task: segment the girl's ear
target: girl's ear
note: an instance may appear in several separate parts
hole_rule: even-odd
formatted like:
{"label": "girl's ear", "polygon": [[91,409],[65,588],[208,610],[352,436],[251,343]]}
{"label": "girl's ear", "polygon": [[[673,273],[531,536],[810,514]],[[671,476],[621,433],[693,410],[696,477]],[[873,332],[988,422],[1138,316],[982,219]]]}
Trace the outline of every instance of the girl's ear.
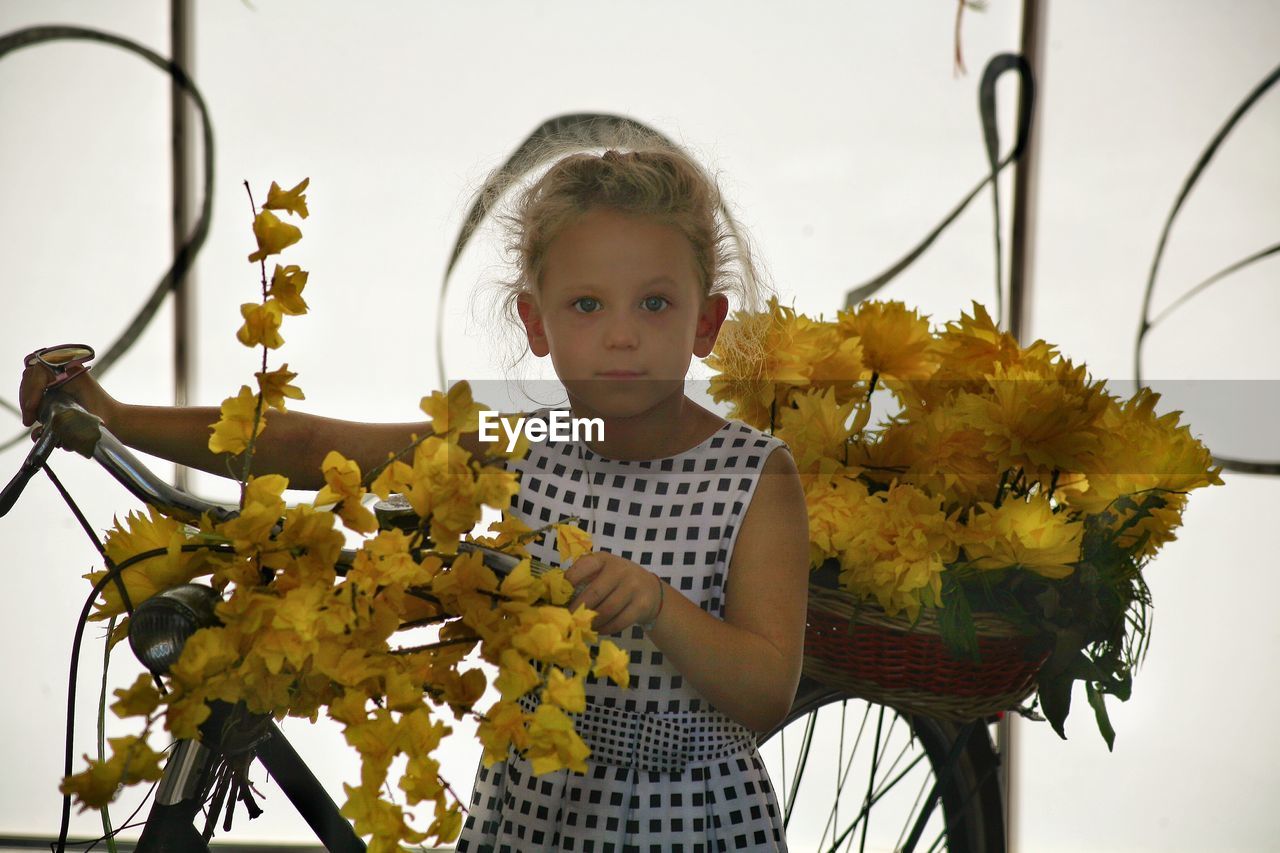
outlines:
{"label": "girl's ear", "polygon": [[536,357],[546,357],[549,353],[549,348],[542,319],[535,301],[532,295],[528,293],[521,293],[517,298],[516,307],[520,318],[525,328],[530,350]]}
{"label": "girl's ear", "polygon": [[724,294],[713,294],[705,299],[703,307],[699,314],[694,345],[694,354],[700,358],[705,358],[712,352],[720,330],[727,316],[728,308],[728,300]]}

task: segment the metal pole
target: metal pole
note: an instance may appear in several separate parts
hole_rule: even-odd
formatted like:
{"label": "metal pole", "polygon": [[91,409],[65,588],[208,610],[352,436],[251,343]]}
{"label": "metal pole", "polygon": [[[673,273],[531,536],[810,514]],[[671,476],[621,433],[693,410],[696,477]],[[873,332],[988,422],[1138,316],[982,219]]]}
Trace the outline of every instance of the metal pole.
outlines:
{"label": "metal pole", "polygon": [[[1009,331],[1020,343],[1030,338],[1035,227],[1034,212],[1037,201],[1037,183],[1040,141],[1039,124],[1034,115],[1029,127],[1026,147],[1015,165],[1011,222]],[[1035,110],[1043,114],[1045,99],[1043,46],[1047,15],[1046,0],[1024,0],[1023,7],[1020,52],[1029,65],[1037,91]],[[1006,714],[998,725],[997,744],[1000,754],[1001,786],[1004,796],[1006,850],[1012,853],[1016,848],[1017,798],[1012,763],[1016,741],[1015,714]]]}
{"label": "metal pole", "polygon": [[[171,161],[172,243],[175,254],[185,241],[195,219],[191,189],[195,171],[195,139],[192,133],[192,106],[176,82],[171,85]],[[193,270],[189,267],[180,274],[174,289],[174,404],[185,407],[193,395],[191,379],[194,363],[196,313]],[[169,0],[170,18],[171,60],[190,74],[192,70],[193,25],[190,0]],[[175,465],[175,486],[183,491],[188,489],[187,468]]]}

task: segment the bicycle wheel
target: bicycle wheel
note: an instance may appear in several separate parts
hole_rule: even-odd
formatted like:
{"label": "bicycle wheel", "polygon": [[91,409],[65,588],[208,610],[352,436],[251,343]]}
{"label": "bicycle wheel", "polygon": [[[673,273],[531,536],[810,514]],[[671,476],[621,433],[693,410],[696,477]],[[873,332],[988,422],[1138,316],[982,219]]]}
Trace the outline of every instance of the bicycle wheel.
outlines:
{"label": "bicycle wheel", "polygon": [[805,678],[786,723],[762,740],[761,750],[774,781],[792,850],[947,851],[954,853],[1002,853],[1005,849],[1002,800],[997,760],[986,723],[956,724],[899,713],[888,707],[855,699]]}

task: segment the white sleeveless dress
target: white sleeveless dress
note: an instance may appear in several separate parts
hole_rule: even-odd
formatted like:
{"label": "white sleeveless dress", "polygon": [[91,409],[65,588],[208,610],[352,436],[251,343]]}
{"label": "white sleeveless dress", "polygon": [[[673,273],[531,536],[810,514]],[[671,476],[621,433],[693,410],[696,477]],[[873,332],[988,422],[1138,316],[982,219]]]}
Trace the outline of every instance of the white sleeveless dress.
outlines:
{"label": "white sleeveless dress", "polygon": [[[730,850],[786,850],[781,814],[752,733],[711,706],[675,669],[638,626],[609,638],[630,654],[631,685],[626,689],[587,677],[587,710],[577,725],[592,752],[585,775],[564,770],[535,777],[527,761],[513,754],[490,768],[479,768],[457,852],[582,851],[586,853],[707,853]],[[712,615],[723,619],[726,580],[736,538],[767,457],[782,441],[733,420],[697,446],[669,458],[634,461],[611,460],[598,456],[580,442],[550,440],[534,444],[526,458],[508,464],[521,474],[521,490],[513,499],[510,510],[533,528],[576,515],[583,530],[594,525],[593,546],[643,565]],[[553,534],[529,549],[540,561],[559,563]]]}

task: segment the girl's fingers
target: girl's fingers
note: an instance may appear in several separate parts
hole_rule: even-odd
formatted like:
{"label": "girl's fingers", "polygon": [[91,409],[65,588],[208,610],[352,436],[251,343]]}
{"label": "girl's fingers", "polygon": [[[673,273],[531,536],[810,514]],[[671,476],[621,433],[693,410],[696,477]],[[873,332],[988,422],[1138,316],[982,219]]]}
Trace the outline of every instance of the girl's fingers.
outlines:
{"label": "girl's fingers", "polygon": [[613,630],[603,630],[616,622],[620,622],[633,600],[632,594],[621,586],[615,586],[607,594],[603,595],[599,604],[591,608],[596,611],[597,615],[594,620],[593,626],[598,632],[613,633]]}
{"label": "girl's fingers", "polygon": [[[603,607],[619,608],[616,600],[610,603],[610,600],[620,588],[618,578],[606,572],[597,572],[580,586],[573,602],[570,603],[570,611],[575,608],[574,602],[579,603],[600,614]],[[597,616],[596,623],[598,624],[601,617]]]}
{"label": "girl's fingers", "polygon": [[578,587],[587,582],[600,571],[603,565],[602,555],[595,553],[580,556],[565,572],[564,577],[573,586]]}
{"label": "girl's fingers", "polygon": [[20,382],[19,399],[23,422],[24,426],[30,426],[36,419],[44,389],[51,377],[50,371],[38,364],[25,368]]}

